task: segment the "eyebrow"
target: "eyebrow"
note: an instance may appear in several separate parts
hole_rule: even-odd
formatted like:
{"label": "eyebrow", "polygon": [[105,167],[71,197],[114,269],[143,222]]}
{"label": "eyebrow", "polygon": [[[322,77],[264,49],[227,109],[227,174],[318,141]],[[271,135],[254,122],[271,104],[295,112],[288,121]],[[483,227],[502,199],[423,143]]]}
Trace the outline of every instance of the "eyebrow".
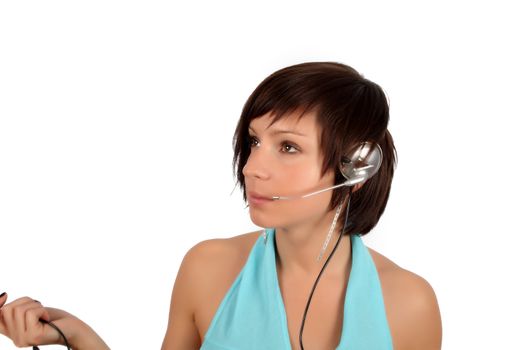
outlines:
{"label": "eyebrow", "polygon": [[[300,136],[306,137],[308,136],[304,134],[294,130],[276,129],[270,133],[271,135],[282,134],[294,134]],[[250,126],[249,129],[250,130],[255,133],[257,132]]]}

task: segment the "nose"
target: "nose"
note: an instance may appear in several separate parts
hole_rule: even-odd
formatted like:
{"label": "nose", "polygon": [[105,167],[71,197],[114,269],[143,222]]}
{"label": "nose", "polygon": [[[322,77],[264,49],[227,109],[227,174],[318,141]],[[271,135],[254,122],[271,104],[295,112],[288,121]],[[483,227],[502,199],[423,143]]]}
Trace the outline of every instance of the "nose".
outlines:
{"label": "nose", "polygon": [[249,155],[245,165],[244,166],[242,171],[245,178],[256,178],[261,180],[265,180],[269,178],[269,171],[268,171],[270,164],[268,157],[264,157],[264,152],[257,148],[252,148]]}

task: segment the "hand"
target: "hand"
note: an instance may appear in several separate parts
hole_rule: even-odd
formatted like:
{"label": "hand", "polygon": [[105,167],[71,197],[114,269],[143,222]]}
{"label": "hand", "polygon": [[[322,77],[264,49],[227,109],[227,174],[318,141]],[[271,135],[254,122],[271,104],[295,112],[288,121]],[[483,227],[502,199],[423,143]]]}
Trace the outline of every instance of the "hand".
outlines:
{"label": "hand", "polygon": [[71,347],[79,350],[86,349],[108,350],[109,348],[97,334],[86,324],[74,316],[62,310],[51,308],[43,307],[41,303],[25,296],[6,305],[7,295],[3,295],[0,299],[0,333],[10,338],[17,347],[24,347],[38,345],[60,344],[64,346],[64,341],[58,332],[50,326],[43,323],[40,319],[52,322],[64,333]]}
{"label": "hand", "polygon": [[59,334],[52,328],[44,325],[40,320],[52,321],[51,316],[47,310],[38,302],[27,297],[18,299],[4,306],[7,300],[7,295],[5,294],[0,300],[0,333],[10,338],[16,346],[21,347],[36,345],[60,344]]}

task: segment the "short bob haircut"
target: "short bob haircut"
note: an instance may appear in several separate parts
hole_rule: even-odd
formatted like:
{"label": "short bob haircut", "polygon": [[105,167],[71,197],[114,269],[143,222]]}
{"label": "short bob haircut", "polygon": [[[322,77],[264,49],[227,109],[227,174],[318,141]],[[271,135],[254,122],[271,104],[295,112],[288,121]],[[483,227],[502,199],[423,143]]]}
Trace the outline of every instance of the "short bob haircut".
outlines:
{"label": "short bob haircut", "polygon": [[[251,121],[271,111],[273,119],[272,123],[293,112],[300,112],[300,117],[309,112],[315,113],[317,123],[321,128],[320,150],[323,154],[322,177],[331,168],[335,175],[335,185],[345,180],[339,170],[339,165],[348,150],[365,140],[379,144],[383,152],[383,161],[378,172],[351,196],[348,221],[344,234],[365,235],[376,225],[386,206],[397,161],[397,153],[391,136],[387,128],[389,117],[389,107],[387,99],[381,87],[360,75],[356,70],[344,64],[332,62],[310,62],[291,66],[279,70],[267,77],[251,94],[244,106],[233,137],[233,170],[246,202],[245,180],[242,171],[251,152],[248,130]],[[344,186],[333,191],[330,206],[331,211],[348,196],[350,188]],[[338,223],[343,226],[345,217],[341,215]]]}

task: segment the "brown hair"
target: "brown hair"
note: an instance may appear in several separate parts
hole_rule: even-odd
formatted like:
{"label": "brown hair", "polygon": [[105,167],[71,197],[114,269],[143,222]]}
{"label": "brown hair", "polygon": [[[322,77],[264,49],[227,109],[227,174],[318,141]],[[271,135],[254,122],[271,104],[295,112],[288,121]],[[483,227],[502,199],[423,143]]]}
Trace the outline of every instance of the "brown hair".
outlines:
{"label": "brown hair", "polygon": [[[394,171],[397,161],[397,153],[391,136],[387,128],[389,117],[389,107],[387,99],[380,86],[362,76],[354,69],[346,65],[333,62],[310,62],[287,67],[273,73],[260,83],[250,96],[244,106],[233,137],[233,146],[234,150],[233,165],[234,173],[246,199],[245,180],[242,171],[250,154],[250,149],[248,129],[251,121],[271,111],[274,123],[287,114],[297,111],[301,112],[300,117],[309,112],[315,112],[318,124],[321,128],[320,150],[323,154],[322,177],[331,168],[335,174],[335,184],[342,183],[345,179],[339,170],[340,161],[349,149],[363,141],[371,141],[379,144],[383,152],[383,161],[379,171],[358,190],[352,194],[349,211],[348,223],[344,233],[364,235],[375,226],[384,211],[389,195]],[[334,209],[348,194],[349,188],[345,186],[334,190],[329,209]],[[343,225],[345,218],[342,214],[338,222]]]}

